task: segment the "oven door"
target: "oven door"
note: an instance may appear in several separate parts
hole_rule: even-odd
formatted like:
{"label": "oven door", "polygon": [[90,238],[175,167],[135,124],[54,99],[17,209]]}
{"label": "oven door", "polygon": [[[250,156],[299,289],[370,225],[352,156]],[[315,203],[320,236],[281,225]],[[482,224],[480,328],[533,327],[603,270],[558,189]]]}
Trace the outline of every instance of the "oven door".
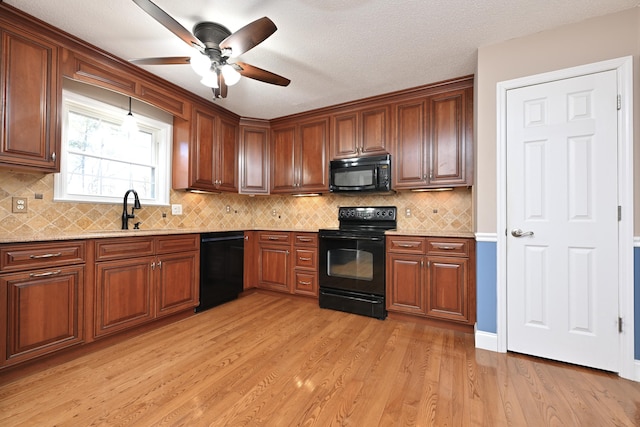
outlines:
{"label": "oven door", "polygon": [[366,235],[361,233],[330,230],[332,231],[320,231],[319,283],[321,288],[328,288],[374,295],[385,296],[385,244],[384,235]]}

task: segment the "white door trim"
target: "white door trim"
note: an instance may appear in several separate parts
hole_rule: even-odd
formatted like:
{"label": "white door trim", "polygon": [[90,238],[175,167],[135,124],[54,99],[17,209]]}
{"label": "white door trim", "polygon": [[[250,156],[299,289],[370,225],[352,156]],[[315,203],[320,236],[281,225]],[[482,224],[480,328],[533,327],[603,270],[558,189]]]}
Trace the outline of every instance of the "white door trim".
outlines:
{"label": "white door trim", "polygon": [[620,316],[623,320],[623,330],[620,341],[620,376],[638,381],[634,360],[633,253],[634,244],[633,229],[633,76],[632,68],[633,57],[629,56],[601,62],[505,81],[498,83],[496,96],[497,112],[497,219],[496,229],[497,233],[497,348],[499,352],[507,352],[506,244],[506,127],[507,119],[506,92],[511,89],[610,70],[617,70],[619,93],[621,97],[621,107],[618,124],[618,183],[618,198],[622,211],[622,218],[619,224],[619,304]]}

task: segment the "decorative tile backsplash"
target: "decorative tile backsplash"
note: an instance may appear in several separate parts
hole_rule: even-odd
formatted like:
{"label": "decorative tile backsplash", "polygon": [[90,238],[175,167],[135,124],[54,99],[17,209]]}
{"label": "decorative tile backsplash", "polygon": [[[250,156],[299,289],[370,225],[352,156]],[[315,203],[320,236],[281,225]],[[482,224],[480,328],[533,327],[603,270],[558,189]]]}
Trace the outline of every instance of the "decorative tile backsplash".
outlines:
{"label": "decorative tile backsplash", "polygon": [[[172,215],[170,207],[144,206],[135,212],[135,222],[141,221],[141,229],[171,228],[223,230],[242,229],[315,229],[338,227],[337,208],[341,206],[398,206],[398,228],[404,230],[416,230],[466,232],[472,232],[472,189],[461,188],[453,191],[416,193],[404,192],[391,195],[376,195],[357,197],[329,195],[318,197],[266,196],[251,196],[234,194],[200,194],[171,190],[170,199],[172,204],[182,204],[183,215]],[[81,232],[117,230],[121,227],[122,204],[53,202],[53,175],[37,174],[0,170],[0,238],[22,235],[42,234],[51,235]],[[26,197],[28,202],[28,213],[12,213],[12,197]],[[404,216],[407,208],[412,212],[410,217]],[[34,194],[41,194],[43,199],[36,199]]]}

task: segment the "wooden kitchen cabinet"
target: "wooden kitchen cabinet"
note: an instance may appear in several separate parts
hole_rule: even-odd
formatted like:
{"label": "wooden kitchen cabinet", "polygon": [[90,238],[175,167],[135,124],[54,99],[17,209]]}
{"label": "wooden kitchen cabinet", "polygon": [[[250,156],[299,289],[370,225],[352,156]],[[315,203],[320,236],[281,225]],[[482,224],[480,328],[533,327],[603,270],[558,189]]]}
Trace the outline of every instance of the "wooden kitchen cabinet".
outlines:
{"label": "wooden kitchen cabinet", "polygon": [[300,121],[289,121],[272,126],[271,134],[271,193],[289,193],[328,192],[328,160],[327,156],[329,145],[328,137],[329,133],[329,119],[326,115],[317,118]]}
{"label": "wooden kitchen cabinet", "polygon": [[94,333],[96,337],[106,336],[150,321],[160,317],[193,308],[199,303],[199,239],[197,234],[148,237],[101,239],[95,241],[96,266],[95,315]]}
{"label": "wooden kitchen cabinet", "polygon": [[473,166],[472,141],[473,101],[473,81],[469,79],[453,83],[451,89],[417,98],[413,98],[398,102],[394,106],[394,117],[395,147],[392,158],[392,167],[394,176],[393,185],[395,189],[411,189],[467,186],[472,184]]}
{"label": "wooden kitchen cabinet", "polygon": [[475,275],[472,268],[475,263],[475,244],[473,239],[461,238],[440,238],[392,235],[386,237],[387,249],[387,270],[386,274],[387,292],[387,311],[410,314],[442,321],[448,321],[460,324],[471,325],[475,324]]}
{"label": "wooden kitchen cabinet", "polygon": [[173,188],[214,192],[237,192],[238,156],[238,143],[239,123],[238,119],[217,113],[212,109],[194,104],[191,120],[185,120],[174,116],[173,167]]}
{"label": "wooden kitchen cabinet", "polygon": [[266,289],[289,293],[291,292],[290,278],[291,274],[291,233],[287,232],[258,232],[258,287]]}
{"label": "wooden kitchen cabinet", "polygon": [[85,267],[85,243],[81,241],[70,241],[59,243],[33,243],[0,246],[0,312],[5,313],[0,319],[0,366],[8,366],[80,344],[85,341],[84,322]]}
{"label": "wooden kitchen cabinet", "polygon": [[270,173],[269,162],[269,125],[268,121],[242,119],[240,123],[240,139],[239,156],[240,184],[239,193],[244,194],[269,194],[269,177]]}
{"label": "wooden kitchen cabinet", "polygon": [[59,172],[60,135],[58,126],[61,95],[61,83],[58,72],[58,63],[59,47],[47,38],[8,24],[0,16],[0,98],[1,102],[0,139],[0,166],[43,172]]}
{"label": "wooden kitchen cabinet", "polygon": [[317,233],[307,232],[283,232],[257,231],[258,268],[257,275],[257,287],[270,290],[313,297],[318,297],[318,238]]}
{"label": "wooden kitchen cabinet", "polygon": [[380,105],[333,115],[331,123],[332,132],[331,149],[331,160],[364,156],[386,154],[389,150],[391,137],[390,124],[390,107],[386,105]]}
{"label": "wooden kitchen cabinet", "polygon": [[293,250],[294,260],[292,281],[292,292],[296,294],[318,297],[318,237],[317,233],[293,232]]}

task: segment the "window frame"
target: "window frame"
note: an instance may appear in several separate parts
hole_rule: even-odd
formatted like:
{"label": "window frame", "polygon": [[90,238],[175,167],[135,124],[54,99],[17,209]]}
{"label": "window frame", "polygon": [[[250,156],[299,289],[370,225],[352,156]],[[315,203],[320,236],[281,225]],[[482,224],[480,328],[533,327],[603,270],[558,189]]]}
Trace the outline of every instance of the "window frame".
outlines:
{"label": "window frame", "polygon": [[[105,102],[82,95],[73,91],[63,89],[62,98],[61,121],[61,147],[60,172],[54,175],[54,202],[70,202],[116,204],[121,204],[124,196],[104,196],[69,194],[67,190],[67,173],[69,150],[67,139],[69,113],[73,112],[90,115],[97,118],[121,125],[129,111]],[[168,123],[137,113],[134,108],[133,113],[139,128],[151,133],[153,140],[153,145],[157,160],[155,178],[156,198],[140,197],[141,204],[155,206],[170,206],[171,172],[172,123]],[[111,160],[107,157],[103,158]]]}

